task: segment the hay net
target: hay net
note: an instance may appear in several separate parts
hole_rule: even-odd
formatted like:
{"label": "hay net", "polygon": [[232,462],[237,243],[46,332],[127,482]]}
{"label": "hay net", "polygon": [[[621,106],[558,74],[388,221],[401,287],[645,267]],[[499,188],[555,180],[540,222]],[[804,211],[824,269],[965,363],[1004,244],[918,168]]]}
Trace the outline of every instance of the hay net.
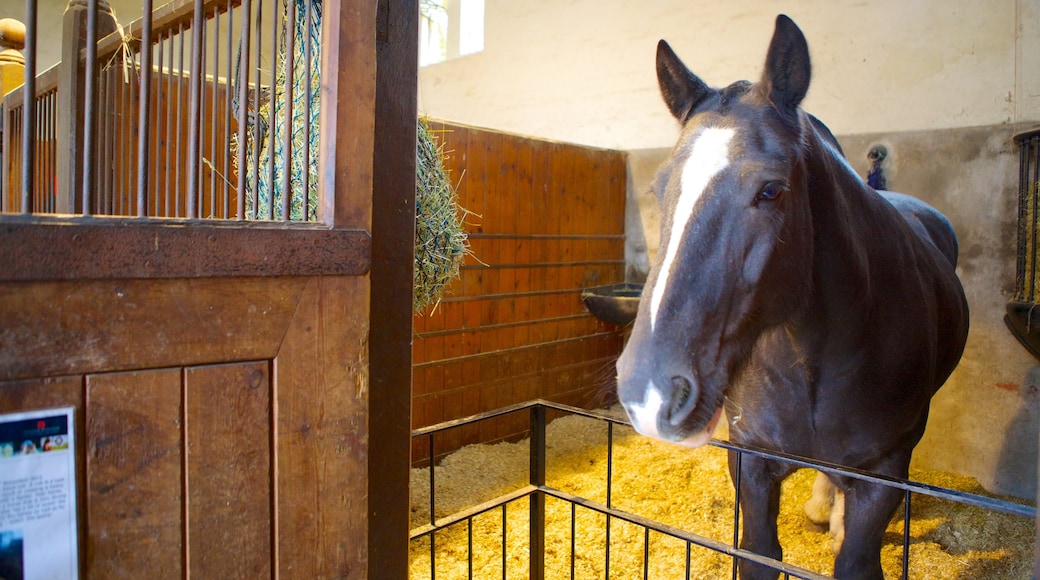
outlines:
{"label": "hay net", "polygon": [[432,304],[437,303],[451,281],[458,277],[460,267],[468,251],[468,237],[463,228],[463,216],[466,212],[459,205],[456,191],[450,181],[444,166],[445,151],[434,140],[426,120],[421,118],[418,124],[416,170],[417,175],[416,192],[416,214],[413,307],[416,312],[422,312]]}
{"label": "hay net", "polygon": [[[303,221],[317,221],[318,148],[320,135],[320,65],[322,0],[289,0],[281,3],[281,25],[279,29],[278,54],[272,86],[260,88],[259,109],[248,113],[249,128],[245,144],[248,162],[246,180],[246,211],[248,219]],[[288,156],[284,136],[287,128],[290,133]],[[282,208],[288,188],[288,216]],[[239,105],[236,90],[233,105],[237,116]],[[290,15],[294,24],[290,44],[289,23]],[[289,187],[283,179],[288,163]],[[288,92],[286,86],[290,68],[292,77]],[[241,146],[235,138],[232,144],[234,150]],[[243,54],[238,54],[238,67],[242,64]]]}
{"label": "hay net", "polygon": [[[281,3],[281,24],[273,85],[266,87],[260,86],[256,101],[260,103],[257,111],[248,110],[248,130],[245,144],[247,157],[245,202],[247,219],[260,220],[317,221],[318,151],[320,132],[320,72],[322,0],[286,0]],[[413,309],[419,313],[437,303],[450,282],[456,278],[468,247],[457,196],[444,167],[444,150],[435,142],[425,118],[418,122],[416,155],[417,173]],[[238,117],[238,92],[233,91],[233,113]],[[241,144],[233,137],[232,148],[236,153]],[[288,163],[289,184],[282,179]],[[287,147],[284,137],[287,127],[291,136]],[[244,63],[240,47],[237,68]],[[288,194],[288,213],[283,209]],[[291,83],[286,83],[291,70]],[[289,33],[291,19],[293,34]],[[238,154],[231,157],[237,162]]]}

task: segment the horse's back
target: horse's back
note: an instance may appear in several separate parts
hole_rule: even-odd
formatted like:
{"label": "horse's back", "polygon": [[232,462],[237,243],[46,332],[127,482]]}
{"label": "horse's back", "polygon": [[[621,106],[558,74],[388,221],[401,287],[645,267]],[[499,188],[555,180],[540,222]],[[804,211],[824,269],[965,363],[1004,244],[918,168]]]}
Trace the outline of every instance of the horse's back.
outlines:
{"label": "horse's back", "polygon": [[956,267],[958,256],[958,244],[955,231],[952,224],[945,215],[926,203],[912,196],[890,191],[878,191],[878,193],[896,209],[918,237],[936,247],[947,259],[952,267]]}

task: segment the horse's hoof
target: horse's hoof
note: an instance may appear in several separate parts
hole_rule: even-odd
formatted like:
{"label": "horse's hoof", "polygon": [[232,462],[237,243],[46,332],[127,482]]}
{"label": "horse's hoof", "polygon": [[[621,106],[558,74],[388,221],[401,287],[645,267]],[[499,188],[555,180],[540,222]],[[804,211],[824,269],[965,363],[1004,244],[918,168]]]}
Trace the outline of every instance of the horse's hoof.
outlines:
{"label": "horse's hoof", "polygon": [[829,522],[818,522],[807,516],[804,521],[805,529],[811,532],[822,533],[828,532],[829,528]]}

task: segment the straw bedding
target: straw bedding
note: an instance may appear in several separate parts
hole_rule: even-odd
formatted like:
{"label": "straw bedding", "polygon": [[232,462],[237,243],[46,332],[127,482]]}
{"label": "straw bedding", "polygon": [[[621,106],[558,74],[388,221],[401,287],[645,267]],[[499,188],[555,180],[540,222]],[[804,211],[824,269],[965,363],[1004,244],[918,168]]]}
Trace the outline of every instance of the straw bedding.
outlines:
{"label": "straw bedding", "polygon": [[[724,542],[732,542],[733,488],[728,476],[725,451],[710,447],[690,451],[642,437],[625,427],[615,427],[612,502],[614,507]],[[912,499],[910,579],[1031,578],[1035,528],[1032,520],[916,495]],[[528,440],[466,447],[444,459],[436,469],[438,518],[524,486],[528,472]],[[569,415],[554,421],[547,427],[547,485],[605,504],[606,458],[606,424]],[[810,493],[815,471],[801,470],[784,482],[779,526],[785,561],[826,575],[832,572],[833,560],[828,533],[809,529],[802,511]],[[576,510],[574,562],[576,578],[604,578],[605,568],[606,517],[578,506]],[[545,578],[570,578],[571,544],[571,504],[551,498],[547,499]],[[473,578],[502,578],[502,509],[496,509],[473,519]],[[643,578],[644,530],[612,518],[610,525],[610,578]],[[506,570],[509,578],[528,577],[528,501],[524,499],[509,505],[506,514]],[[437,578],[466,578],[468,571],[467,527],[465,521],[436,535]],[[684,578],[686,543],[655,533],[650,534],[648,578]],[[732,564],[726,557],[695,546],[691,554],[691,578],[729,578]],[[899,578],[902,562],[902,516],[899,512],[887,531],[882,557],[886,578]],[[412,526],[428,523],[429,489],[428,468],[412,471]],[[952,489],[987,494],[972,478],[932,471],[912,470],[911,479]],[[411,578],[430,578],[429,540],[418,539],[411,546]]]}

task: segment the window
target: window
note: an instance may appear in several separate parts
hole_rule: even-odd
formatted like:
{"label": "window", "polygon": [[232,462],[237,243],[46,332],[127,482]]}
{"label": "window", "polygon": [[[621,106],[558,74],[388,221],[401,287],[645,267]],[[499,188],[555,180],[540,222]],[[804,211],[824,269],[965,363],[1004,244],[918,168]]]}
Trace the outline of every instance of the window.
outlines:
{"label": "window", "polygon": [[420,66],[425,66],[460,56],[481,52],[484,47],[484,0],[420,0],[420,36],[419,40],[420,54]]}

